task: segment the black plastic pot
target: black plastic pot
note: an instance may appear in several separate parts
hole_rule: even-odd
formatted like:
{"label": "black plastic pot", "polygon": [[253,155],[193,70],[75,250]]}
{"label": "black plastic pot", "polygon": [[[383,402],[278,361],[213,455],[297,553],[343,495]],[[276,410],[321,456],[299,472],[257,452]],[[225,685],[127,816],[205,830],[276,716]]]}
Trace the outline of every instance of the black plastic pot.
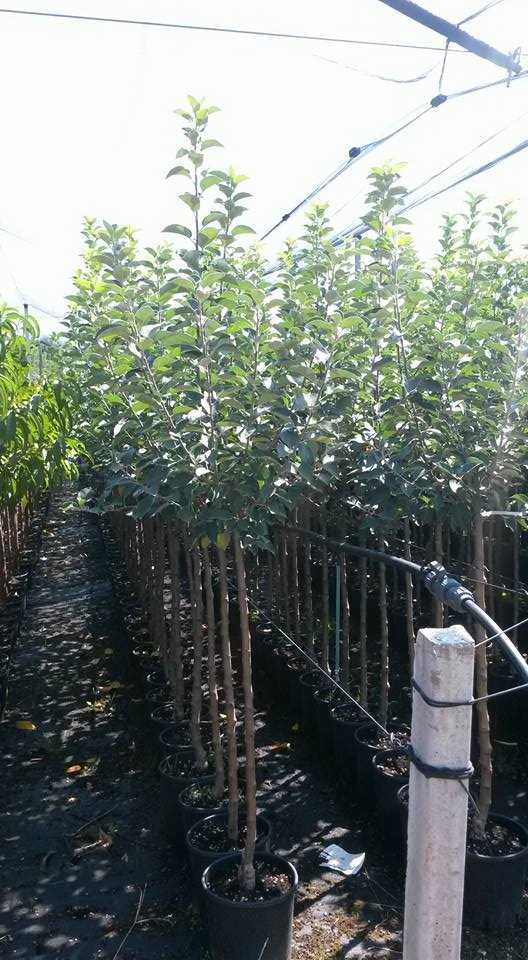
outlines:
{"label": "black plastic pot", "polygon": [[[227,824],[227,810],[222,812],[204,817],[202,821],[196,821],[188,830],[186,836],[186,846],[191,868],[192,877],[197,890],[201,890],[201,881],[204,870],[212,863],[226,855],[226,853],[220,853],[199,847],[194,838],[198,825],[207,822],[215,822]],[[261,814],[257,814],[257,834],[256,851],[261,853],[270,851],[271,846],[272,826],[269,820]]]}
{"label": "black plastic pot", "polygon": [[311,670],[303,672],[300,676],[299,688],[301,719],[303,730],[307,733],[311,733],[315,732],[315,714],[314,701],[315,693],[321,677],[321,675],[318,671]]}
{"label": "black plastic pot", "polygon": [[293,657],[288,657],[285,662],[285,668],[286,700],[285,706],[291,716],[300,721],[301,711],[301,701],[300,686],[301,672],[299,662]]}
{"label": "black plastic pot", "polygon": [[[221,801],[215,806],[203,806],[201,807],[193,805],[184,797],[185,792],[191,784],[187,784],[181,791],[178,800],[180,811],[181,826],[184,838],[186,837],[189,830],[193,825],[207,817],[222,813],[226,806],[226,801]],[[192,784],[197,781],[191,781]]]}
{"label": "black plastic pot", "polygon": [[406,752],[400,748],[392,750],[382,750],[375,753],[372,759],[375,798],[381,826],[386,835],[396,840],[401,840],[401,822],[397,795],[401,787],[408,783],[408,775],[400,775],[396,773],[389,773],[381,767],[382,762],[395,758],[406,756]]}
{"label": "black plastic pot", "polygon": [[354,734],[358,728],[365,725],[365,715],[358,710],[354,718],[346,716],[351,710],[352,705],[348,703],[338,703],[331,711],[331,732],[334,754],[344,781],[349,784],[355,784],[357,780],[357,759],[358,745]]}
{"label": "black plastic pot", "polygon": [[[194,781],[205,782],[213,782],[213,776],[208,774],[201,776],[197,776],[196,771],[190,771],[185,775],[179,775],[171,771],[171,762],[175,756],[174,754],[163,759],[159,765],[160,781],[160,817],[163,830],[166,836],[174,843],[181,844],[183,840],[183,830],[179,800],[179,796],[184,787]],[[179,752],[178,756],[193,757],[193,751],[189,748]]]}
{"label": "black plastic pot", "polygon": [[520,911],[528,859],[528,831],[519,823],[507,817],[496,814],[490,814],[490,821],[507,826],[523,843],[522,849],[512,854],[504,856],[488,856],[468,852],[466,859],[464,910],[464,922],[475,928],[497,931],[509,929],[514,926]]}
{"label": "black plastic pot", "polygon": [[[183,748],[188,748],[192,746],[190,728],[188,720],[183,720],[169,725],[161,730],[159,734],[159,740],[162,752],[165,754],[173,753]],[[211,722],[205,719],[201,724],[202,741],[206,749],[210,746],[212,739]]]}
{"label": "black plastic pot", "polygon": [[321,752],[321,759],[326,762],[332,762],[334,759],[334,748],[333,729],[332,710],[341,703],[339,695],[335,693],[333,688],[324,683],[316,690],[314,696],[314,707],[316,731]]}
{"label": "black plastic pot", "polygon": [[240,854],[235,854],[216,861],[206,868],[202,878],[202,887],[204,894],[206,920],[210,938],[212,960],[287,960],[291,959],[293,914],[298,877],[294,866],[284,858],[269,854],[262,854],[256,858],[271,866],[276,866],[290,878],[291,886],[287,892],[271,900],[252,903],[237,903],[222,897],[210,889],[211,882],[227,869],[240,862]]}
{"label": "black plastic pot", "polygon": [[356,728],[354,732],[354,738],[356,742],[356,792],[357,798],[360,802],[365,803],[371,802],[373,798],[374,786],[374,778],[372,762],[372,758],[379,749],[379,745],[374,745],[368,742],[368,738],[376,728],[370,723],[366,723]]}
{"label": "black plastic pot", "polygon": [[400,787],[397,793],[397,801],[398,805],[400,826],[403,845],[406,847],[407,841],[408,817],[409,809],[408,805],[409,801],[409,785],[407,783]]}

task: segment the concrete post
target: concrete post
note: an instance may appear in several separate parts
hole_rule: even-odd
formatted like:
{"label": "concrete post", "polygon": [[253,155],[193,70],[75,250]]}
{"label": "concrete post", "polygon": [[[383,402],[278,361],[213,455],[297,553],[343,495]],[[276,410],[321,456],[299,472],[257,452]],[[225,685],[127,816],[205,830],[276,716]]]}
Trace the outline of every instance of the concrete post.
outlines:
{"label": "concrete post", "polygon": [[[403,960],[460,960],[466,845],[468,797],[460,781],[426,778],[411,764],[409,792],[408,840]],[[462,626],[420,629],[416,642],[414,668],[415,680],[427,695],[435,700],[454,701],[472,699],[475,643]],[[418,693],[414,690],[411,743],[417,756],[428,765],[464,769],[469,762],[472,712],[471,707],[441,708],[428,706]]]}

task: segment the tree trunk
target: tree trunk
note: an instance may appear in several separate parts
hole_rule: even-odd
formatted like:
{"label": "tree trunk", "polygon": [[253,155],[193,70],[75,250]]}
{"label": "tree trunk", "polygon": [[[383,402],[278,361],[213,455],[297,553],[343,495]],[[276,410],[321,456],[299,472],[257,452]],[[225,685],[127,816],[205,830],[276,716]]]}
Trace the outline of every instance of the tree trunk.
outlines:
{"label": "tree trunk", "polygon": [[[330,673],[329,658],[329,576],[328,551],[325,541],[323,542],[321,548],[322,584],[322,629],[321,652],[321,667],[328,673]],[[320,520],[320,525],[321,535],[326,538],[327,536],[327,530],[326,509],[324,505],[321,507]]]}
{"label": "tree trunk", "polygon": [[[306,647],[309,654],[313,657],[314,653],[314,632],[313,609],[312,582],[312,567],[311,544],[310,538],[305,538],[304,543],[303,558],[304,616],[304,624],[306,639]],[[310,531],[311,521],[311,516],[310,505],[306,503],[304,515],[304,520],[305,528]]]}
{"label": "tree trunk", "polygon": [[[516,625],[519,621],[519,591],[520,569],[520,537],[518,523],[514,519],[513,542],[513,577],[514,585],[513,608],[513,621]],[[512,639],[516,646],[518,645],[518,627],[516,627],[512,633]]]}
{"label": "tree trunk", "polygon": [[[368,664],[367,641],[367,605],[368,601],[367,584],[367,561],[365,557],[361,557],[359,565],[360,569],[360,622],[359,626],[360,638],[360,653],[361,675],[360,699],[361,705],[366,709],[368,705]],[[360,546],[366,547],[366,537],[363,532],[360,536]]]}
{"label": "tree trunk", "polygon": [[224,694],[225,698],[227,721],[228,791],[228,835],[234,845],[238,846],[238,820],[239,804],[238,781],[238,765],[236,731],[236,715],[233,680],[229,620],[229,600],[226,557],[225,548],[218,545],[220,608]]}
{"label": "tree trunk", "polygon": [[341,681],[344,688],[348,691],[350,682],[350,608],[348,592],[348,566],[344,552],[340,553],[340,567],[341,571],[340,580],[342,615],[341,648]]}
{"label": "tree trunk", "polygon": [[[296,643],[300,644],[301,640],[300,619],[299,592],[298,550],[297,535],[293,532],[289,538],[289,552],[291,556],[291,567],[292,593],[294,620],[294,635]],[[296,522],[296,514],[293,521]]]}
{"label": "tree trunk", "polygon": [[[479,738],[479,754],[480,782],[478,810],[473,819],[473,826],[478,835],[484,835],[492,797],[492,750],[489,719],[488,705],[485,701],[476,704]],[[485,610],[486,584],[484,539],[483,534],[483,523],[480,500],[475,505],[474,526],[474,562],[473,575],[476,581],[475,590],[475,597],[480,606]],[[485,697],[488,693],[487,644],[481,642],[486,639],[485,629],[475,623],[473,627],[476,643],[481,645],[476,648],[476,698]]]}
{"label": "tree trunk", "polygon": [[246,769],[245,787],[246,793],[246,840],[242,856],[240,871],[240,880],[242,888],[249,893],[255,889],[254,855],[256,839],[256,788],[254,712],[251,661],[251,642],[243,549],[237,534],[234,536],[234,547],[237,576],[241,639],[242,665],[245,717],[244,725],[245,735]]}
{"label": "tree trunk", "polygon": [[167,632],[164,603],[165,557],[165,526],[163,520],[158,518],[154,523],[154,591],[153,596],[155,607],[156,639],[165,676],[169,680],[169,672],[167,638]]}
{"label": "tree trunk", "polygon": [[[442,564],[443,562],[443,537],[442,522],[437,520],[434,526],[435,556],[436,561]],[[433,604],[434,622],[436,627],[442,627],[444,620],[443,605],[441,600],[434,598]]]}
{"label": "tree trunk", "polygon": [[196,768],[200,772],[204,772],[207,768],[207,760],[202,741],[200,719],[201,719],[202,691],[201,687],[202,679],[203,624],[202,574],[201,555],[198,547],[193,547],[192,552],[193,574],[192,587],[193,634],[194,646],[194,655],[192,685],[191,712],[190,728],[192,745],[194,750]]}
{"label": "tree trunk", "polygon": [[[379,590],[380,624],[381,660],[380,679],[380,696],[379,719],[381,724],[386,727],[388,716],[388,708],[390,687],[389,666],[387,603],[386,568],[385,563],[379,563]],[[379,538],[378,550],[385,553],[385,543],[383,532]]]}
{"label": "tree trunk", "polygon": [[488,520],[487,557],[487,563],[488,573],[487,578],[489,582],[487,586],[487,608],[492,618],[496,620],[495,599],[495,592],[493,584],[495,583],[494,543],[496,525],[493,517]]}
{"label": "tree trunk", "polygon": [[221,737],[216,669],[216,634],[214,600],[209,546],[206,544],[203,548],[204,570],[204,580],[206,603],[208,642],[209,699],[215,767],[215,780],[214,785],[215,797],[219,799],[223,798],[225,786],[225,776],[223,751]]}
{"label": "tree trunk", "polygon": [[273,555],[272,550],[266,550],[266,601],[268,618],[270,622],[273,621],[274,611],[274,578]]}
{"label": "tree trunk", "polygon": [[288,560],[288,540],[287,535],[284,530],[281,530],[280,538],[281,560],[281,592],[283,619],[287,635],[291,635],[291,619],[289,597],[289,583]]}
{"label": "tree trunk", "polygon": [[181,633],[181,609],[180,556],[180,544],[176,524],[172,522],[168,529],[168,542],[171,577],[171,603],[172,615],[170,641],[169,672],[172,691],[174,696],[175,714],[179,720],[183,720],[185,716],[185,688],[183,664],[183,653]]}
{"label": "tree trunk", "polygon": [[[405,597],[406,625],[410,674],[412,678],[414,665],[414,653],[415,639],[413,613],[413,581],[411,573],[405,573]],[[404,521],[405,558],[410,561],[411,557],[410,523],[407,517]]]}

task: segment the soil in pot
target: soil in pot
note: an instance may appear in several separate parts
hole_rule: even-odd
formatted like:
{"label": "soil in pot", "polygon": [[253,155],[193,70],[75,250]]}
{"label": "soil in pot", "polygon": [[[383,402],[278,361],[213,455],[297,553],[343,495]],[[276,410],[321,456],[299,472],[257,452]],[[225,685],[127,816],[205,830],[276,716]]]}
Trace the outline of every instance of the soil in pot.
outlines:
{"label": "soil in pot", "polygon": [[[192,825],[186,836],[186,845],[191,867],[193,879],[197,889],[201,889],[201,879],[204,869],[217,859],[221,857],[234,852],[233,844],[228,835],[228,826],[227,811],[208,816]],[[256,850],[262,852],[269,852],[271,844],[272,828],[268,819],[261,814],[257,814],[257,831]],[[246,838],[246,827],[243,819],[240,819],[237,850],[242,849]]]}
{"label": "soil in pot", "polygon": [[207,925],[210,937],[211,953],[213,960],[247,960],[254,957],[260,960],[290,960],[291,956],[294,900],[298,882],[297,874],[293,865],[283,858],[268,854],[257,855],[255,859],[256,883],[254,894],[249,894],[242,890],[238,881],[239,853],[216,861],[207,868],[202,877]]}
{"label": "soil in pot", "polygon": [[[205,818],[221,812],[225,809],[227,801],[227,793],[220,799],[214,795],[214,782],[204,781],[193,781],[182,790],[179,797],[179,801],[181,812],[181,820],[184,834],[185,836],[192,825]],[[244,798],[242,790],[239,799],[243,804]]]}
{"label": "soil in pot", "polygon": [[366,723],[356,728],[354,735],[356,743],[356,770],[357,774],[356,789],[358,799],[363,803],[372,802],[374,789],[374,777],[372,759],[375,753],[381,750],[393,749],[408,742],[410,738],[410,730],[405,726],[391,730],[393,738],[387,736],[372,723]]}
{"label": "soil in pot", "polygon": [[528,860],[528,831],[519,823],[509,818],[496,814],[489,815],[485,838],[478,837],[469,827],[467,846],[464,905],[464,922],[475,928],[499,931],[513,928],[520,913]]}

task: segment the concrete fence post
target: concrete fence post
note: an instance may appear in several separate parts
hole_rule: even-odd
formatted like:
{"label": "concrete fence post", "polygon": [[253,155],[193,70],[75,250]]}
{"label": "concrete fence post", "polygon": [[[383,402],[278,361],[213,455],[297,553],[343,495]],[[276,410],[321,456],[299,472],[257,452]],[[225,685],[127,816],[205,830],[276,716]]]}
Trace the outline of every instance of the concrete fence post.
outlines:
{"label": "concrete fence post", "polygon": [[[403,960],[460,960],[468,803],[465,781],[427,777],[411,763],[409,797],[408,838]],[[417,635],[414,665],[414,679],[427,696],[436,701],[456,701],[472,699],[475,642],[461,625],[447,628],[422,628]],[[461,770],[469,765],[472,712],[471,707],[441,708],[428,705],[414,689],[411,743],[416,756],[427,765]]]}

